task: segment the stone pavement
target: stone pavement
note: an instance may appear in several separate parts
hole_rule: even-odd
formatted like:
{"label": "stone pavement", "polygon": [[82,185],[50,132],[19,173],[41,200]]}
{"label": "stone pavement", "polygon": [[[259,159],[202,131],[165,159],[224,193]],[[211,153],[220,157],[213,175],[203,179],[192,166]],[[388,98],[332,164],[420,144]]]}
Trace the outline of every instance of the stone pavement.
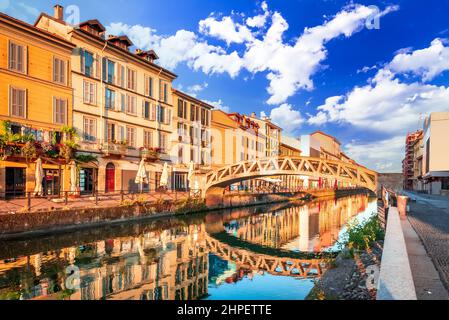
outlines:
{"label": "stone pavement", "polygon": [[[449,198],[440,196],[418,194],[407,192],[405,194],[415,201],[410,202],[410,212],[408,216],[408,220],[421,240],[438,273],[447,293],[449,289]],[[418,268],[423,277],[429,276],[428,283],[432,283],[431,275],[432,271],[430,267],[425,267],[425,262],[421,262]],[[423,255],[419,250],[419,247],[415,247],[414,252],[415,255]],[[409,237],[413,238],[413,234]]]}

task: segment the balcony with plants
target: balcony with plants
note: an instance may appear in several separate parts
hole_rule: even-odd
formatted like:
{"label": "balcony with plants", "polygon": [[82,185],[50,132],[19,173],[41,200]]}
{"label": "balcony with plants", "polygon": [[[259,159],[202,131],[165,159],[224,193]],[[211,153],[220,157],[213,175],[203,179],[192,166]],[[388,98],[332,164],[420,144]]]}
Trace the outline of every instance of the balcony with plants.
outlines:
{"label": "balcony with plants", "polygon": [[14,124],[9,121],[3,121],[0,136],[0,159],[4,161],[24,161],[29,164],[39,158],[43,158],[62,165],[67,164],[77,159],[77,150],[79,147],[76,141],[78,136],[76,129],[66,126],[62,127],[60,131],[49,132],[45,132],[46,139],[43,138],[44,135],[42,131],[37,135],[38,131],[23,126],[19,124]]}
{"label": "balcony with plants", "polygon": [[124,157],[128,155],[129,146],[128,145],[127,141],[121,141],[111,140],[104,143],[101,148],[101,152],[102,152],[104,156],[115,156]]}
{"label": "balcony with plants", "polygon": [[140,157],[144,159],[148,162],[155,162],[159,160],[160,160],[162,153],[163,155],[163,150],[160,148],[149,148],[143,147],[141,148],[140,149]]}

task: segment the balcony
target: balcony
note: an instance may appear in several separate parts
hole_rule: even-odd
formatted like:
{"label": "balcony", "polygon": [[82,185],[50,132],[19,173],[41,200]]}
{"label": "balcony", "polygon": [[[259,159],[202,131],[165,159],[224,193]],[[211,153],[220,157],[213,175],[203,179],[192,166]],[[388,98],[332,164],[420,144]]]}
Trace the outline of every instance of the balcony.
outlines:
{"label": "balcony", "polygon": [[157,148],[144,148],[140,149],[140,157],[146,161],[149,162],[154,162],[158,161],[161,157],[161,149]]}
{"label": "balcony", "polygon": [[124,157],[127,155],[128,151],[128,147],[126,144],[120,143],[111,142],[107,142],[106,144],[105,142],[101,148],[101,152],[102,152],[104,156],[115,156]]}

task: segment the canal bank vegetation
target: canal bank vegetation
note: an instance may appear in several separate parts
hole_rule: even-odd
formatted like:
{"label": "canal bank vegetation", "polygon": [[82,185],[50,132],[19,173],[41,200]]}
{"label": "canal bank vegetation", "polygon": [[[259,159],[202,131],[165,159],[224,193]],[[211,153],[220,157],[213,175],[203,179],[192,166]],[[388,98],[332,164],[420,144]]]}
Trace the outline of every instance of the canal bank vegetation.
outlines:
{"label": "canal bank vegetation", "polygon": [[374,300],[376,295],[376,284],[370,283],[369,279],[373,270],[379,270],[381,261],[385,233],[376,214],[368,219],[363,221],[355,220],[347,227],[344,238],[340,241],[339,246],[340,252],[337,257],[329,266],[323,277],[319,279],[306,300]]}

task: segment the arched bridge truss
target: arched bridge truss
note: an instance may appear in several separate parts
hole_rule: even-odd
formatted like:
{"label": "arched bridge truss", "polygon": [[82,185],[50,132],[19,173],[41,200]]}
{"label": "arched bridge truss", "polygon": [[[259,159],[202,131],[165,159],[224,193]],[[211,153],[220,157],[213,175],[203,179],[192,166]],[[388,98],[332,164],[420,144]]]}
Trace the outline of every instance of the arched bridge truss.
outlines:
{"label": "arched bridge truss", "polygon": [[296,175],[313,177],[318,178],[328,178],[348,182],[358,187],[364,187],[376,193],[377,187],[377,173],[362,166],[356,164],[340,161],[308,157],[271,157],[273,158],[256,159],[225,166],[212,171],[206,174],[204,191],[207,193],[210,189],[217,188],[223,188],[232,184],[247,180],[263,177],[289,175]]}

